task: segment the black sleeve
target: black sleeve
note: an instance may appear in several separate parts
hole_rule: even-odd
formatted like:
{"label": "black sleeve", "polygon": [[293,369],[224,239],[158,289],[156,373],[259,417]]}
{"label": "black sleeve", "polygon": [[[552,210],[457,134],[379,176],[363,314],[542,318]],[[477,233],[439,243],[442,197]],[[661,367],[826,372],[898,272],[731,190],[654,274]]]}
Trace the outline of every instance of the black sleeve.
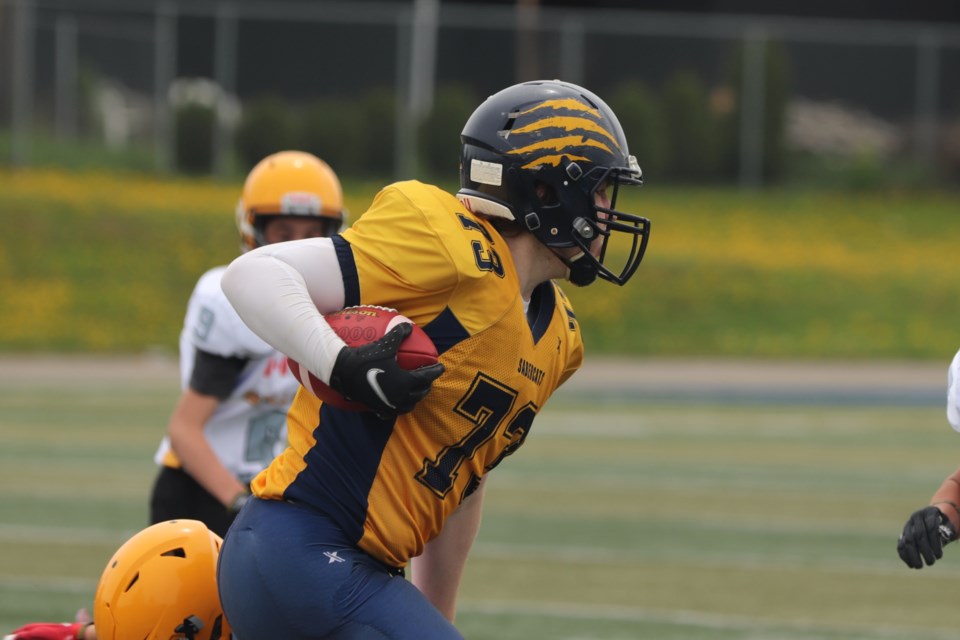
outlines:
{"label": "black sleeve", "polygon": [[225,357],[196,349],[194,363],[189,384],[190,388],[199,393],[215,397],[222,401],[228,397],[236,386],[239,376],[250,359],[239,357]]}

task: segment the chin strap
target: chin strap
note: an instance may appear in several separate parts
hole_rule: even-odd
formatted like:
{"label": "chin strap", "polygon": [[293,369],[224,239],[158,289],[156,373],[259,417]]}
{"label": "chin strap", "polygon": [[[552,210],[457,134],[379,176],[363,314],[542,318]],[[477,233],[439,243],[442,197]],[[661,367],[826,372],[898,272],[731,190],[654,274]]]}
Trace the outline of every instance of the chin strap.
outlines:
{"label": "chin strap", "polygon": [[183,620],[183,622],[174,629],[175,633],[182,634],[182,637],[186,640],[195,640],[196,637],[203,628],[204,624],[201,619],[194,615],[191,615]]}
{"label": "chin strap", "polygon": [[597,266],[593,260],[587,259],[585,252],[581,252],[572,258],[566,258],[557,254],[556,255],[568,268],[567,280],[577,286],[587,286],[596,280],[598,273]]}

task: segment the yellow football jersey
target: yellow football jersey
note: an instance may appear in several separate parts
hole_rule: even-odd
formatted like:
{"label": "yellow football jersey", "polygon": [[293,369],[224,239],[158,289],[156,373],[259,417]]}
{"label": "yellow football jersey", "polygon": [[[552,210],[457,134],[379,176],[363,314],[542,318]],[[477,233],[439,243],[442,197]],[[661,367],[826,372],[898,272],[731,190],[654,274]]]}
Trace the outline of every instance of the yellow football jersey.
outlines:
{"label": "yellow football jersey", "polygon": [[582,338],[571,305],[554,282],[539,285],[525,314],[516,271],[505,241],[488,222],[469,213],[455,197],[437,188],[414,181],[394,184],[379,192],[369,210],[335,242],[346,287],[346,305],[369,304],[393,307],[422,327],[436,345],[446,370],[413,412],[388,420],[327,406],[301,387],[288,416],[289,447],[252,482],[258,497],[289,500],[322,511],[338,522],[363,550],[390,566],[402,567],[440,532],[445,520],[488,472],[523,443],[535,418],[551,394],[580,366],[583,354]]}

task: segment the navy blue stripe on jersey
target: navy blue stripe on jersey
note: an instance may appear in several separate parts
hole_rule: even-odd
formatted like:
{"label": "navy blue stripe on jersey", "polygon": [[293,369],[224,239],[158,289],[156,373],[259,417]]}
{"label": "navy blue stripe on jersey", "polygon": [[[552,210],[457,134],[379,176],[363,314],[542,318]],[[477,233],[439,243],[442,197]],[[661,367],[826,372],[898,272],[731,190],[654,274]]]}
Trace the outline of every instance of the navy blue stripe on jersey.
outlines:
{"label": "navy blue stripe on jersey", "polygon": [[394,419],[380,420],[374,413],[342,410],[328,405],[322,405],[320,411],[320,425],[312,432],[317,444],[305,455],[306,467],[284,493],[285,498],[313,507],[332,518],[355,544],[361,539],[368,505],[367,498],[379,467],[381,456],[394,428]]}
{"label": "navy blue stripe on jersey", "polygon": [[345,307],[360,305],[360,289],[358,272],[350,244],[341,236],[337,235],[332,238],[333,244],[336,252],[342,275],[345,292]]}
{"label": "navy blue stripe on jersey", "polygon": [[468,332],[463,326],[449,307],[445,307],[443,311],[422,328],[437,348],[438,354],[442,354],[460,342],[470,337]]}
{"label": "navy blue stripe on jersey", "polygon": [[552,319],[556,304],[555,291],[553,282],[544,282],[535,288],[532,295],[527,316],[534,342],[538,343],[547,330]]}
{"label": "navy blue stripe on jersey", "polygon": [[568,327],[570,331],[574,331],[576,327],[576,316],[574,312],[569,307],[565,307],[566,314],[568,319]]}

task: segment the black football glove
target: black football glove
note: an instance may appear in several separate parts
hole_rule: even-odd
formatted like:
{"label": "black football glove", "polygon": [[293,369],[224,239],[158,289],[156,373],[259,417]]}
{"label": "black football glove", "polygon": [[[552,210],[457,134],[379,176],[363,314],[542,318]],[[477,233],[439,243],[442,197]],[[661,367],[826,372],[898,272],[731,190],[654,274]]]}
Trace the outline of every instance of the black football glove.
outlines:
{"label": "black football glove", "polygon": [[412,331],[412,325],[405,322],[399,324],[376,341],[357,347],[347,347],[341,350],[332,369],[329,386],[349,400],[365,405],[382,417],[386,417],[406,413],[412,410],[417,403],[427,395],[434,380],[444,372],[444,366],[439,363],[408,371],[400,367],[396,358],[400,344]]}
{"label": "black football glove", "polygon": [[947,517],[936,506],[928,506],[915,512],[909,517],[899,538],[897,548],[900,558],[911,568],[920,569],[924,566],[924,562],[929,566],[942,557],[944,544],[957,539],[957,533]]}

